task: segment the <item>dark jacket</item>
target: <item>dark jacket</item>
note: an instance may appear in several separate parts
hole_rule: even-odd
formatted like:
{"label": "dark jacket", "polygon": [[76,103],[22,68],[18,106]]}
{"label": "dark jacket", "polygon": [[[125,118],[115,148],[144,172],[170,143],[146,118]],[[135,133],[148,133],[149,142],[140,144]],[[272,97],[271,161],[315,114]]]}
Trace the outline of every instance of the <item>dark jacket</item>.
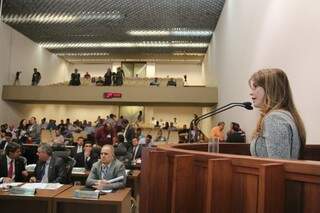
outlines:
{"label": "dark jacket", "polygon": [[[51,183],[62,183],[62,184],[66,182],[66,175],[67,177],[66,171],[66,167],[63,159],[59,157],[52,157],[49,165],[48,174],[48,182]],[[45,163],[46,162],[38,161],[35,168],[35,176],[38,182],[40,182],[42,178],[41,176],[42,172],[42,169],[44,169]]]}
{"label": "dark jacket", "polygon": [[[14,181],[17,182],[23,182],[25,181],[25,177],[22,175],[22,171],[25,171],[25,166],[24,162],[22,158],[19,158],[15,160],[15,176]],[[0,156],[0,178],[3,177],[8,177],[7,159],[5,154]]]}
{"label": "dark jacket", "polygon": [[84,167],[85,169],[90,171],[92,167],[93,163],[97,162],[98,160],[98,158],[94,155],[91,154],[89,158],[85,160],[84,152],[76,154],[74,158],[76,161],[75,167]]}
{"label": "dark jacket", "polygon": [[133,147],[130,148],[129,151],[132,155],[132,160],[134,160],[140,158],[141,158],[142,154],[142,148],[143,148],[141,144],[138,144],[136,147],[136,149],[139,149],[136,151],[136,155],[134,157],[135,148]]}
{"label": "dark jacket", "polygon": [[114,147],[114,152],[116,156],[117,159],[123,162],[126,161],[130,161],[132,157],[131,153],[129,152],[128,151],[124,143],[120,143],[115,146]]}

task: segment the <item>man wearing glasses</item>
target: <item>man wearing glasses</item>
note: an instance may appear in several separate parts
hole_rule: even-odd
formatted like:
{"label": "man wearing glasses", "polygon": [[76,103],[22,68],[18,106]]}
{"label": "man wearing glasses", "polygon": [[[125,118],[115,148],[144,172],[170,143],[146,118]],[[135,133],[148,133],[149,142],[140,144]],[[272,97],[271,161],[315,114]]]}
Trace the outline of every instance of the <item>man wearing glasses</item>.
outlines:
{"label": "man wearing glasses", "polygon": [[[107,190],[111,189],[113,190],[125,187],[126,183],[126,175],[125,168],[124,164],[115,158],[114,149],[112,145],[104,145],[101,150],[101,159],[97,162],[93,164],[92,168],[88,177],[86,181],[86,186],[92,187],[101,190]],[[111,183],[110,180],[115,178],[119,178],[119,180]]]}

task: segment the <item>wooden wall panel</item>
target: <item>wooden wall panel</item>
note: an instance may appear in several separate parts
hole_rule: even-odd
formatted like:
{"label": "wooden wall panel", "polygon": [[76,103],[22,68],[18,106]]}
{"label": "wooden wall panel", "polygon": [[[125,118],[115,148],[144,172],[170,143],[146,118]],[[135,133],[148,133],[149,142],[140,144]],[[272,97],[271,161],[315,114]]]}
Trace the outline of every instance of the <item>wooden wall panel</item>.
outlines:
{"label": "wooden wall panel", "polygon": [[140,197],[140,213],[149,213],[151,212],[156,213],[160,213],[167,212],[168,204],[167,200],[168,180],[169,179],[168,172],[168,163],[167,152],[162,151],[158,151],[150,149],[143,149],[141,171]]}
{"label": "wooden wall panel", "polygon": [[303,213],[319,213],[320,211],[320,188],[319,184],[306,183],[305,185],[304,183],[304,196],[303,200],[304,202],[304,206]]}
{"label": "wooden wall panel", "polygon": [[231,213],[231,204],[230,206],[232,195],[232,163],[230,159],[210,159],[208,162],[208,181],[207,186],[208,184],[207,191],[207,208],[206,213]]}
{"label": "wooden wall panel", "polygon": [[193,196],[194,194],[194,187],[193,162],[193,155],[176,155],[174,157],[172,177],[172,190],[168,189],[172,192],[171,199],[171,211],[169,212],[176,213],[191,213],[195,212],[194,205],[195,200]]}

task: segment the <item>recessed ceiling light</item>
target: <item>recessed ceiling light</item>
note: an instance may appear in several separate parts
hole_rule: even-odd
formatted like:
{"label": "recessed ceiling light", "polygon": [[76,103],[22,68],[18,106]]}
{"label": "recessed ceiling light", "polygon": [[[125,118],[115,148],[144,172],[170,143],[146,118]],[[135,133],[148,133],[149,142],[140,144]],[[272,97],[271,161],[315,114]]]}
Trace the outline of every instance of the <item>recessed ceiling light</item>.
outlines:
{"label": "recessed ceiling light", "polygon": [[176,52],[178,53],[173,53],[173,55],[178,56],[203,56],[206,54],[202,53],[184,53],[180,52],[182,53]]}
{"label": "recessed ceiling light", "polygon": [[108,53],[58,53],[55,55],[62,56],[107,56],[110,54]]}
{"label": "recessed ceiling light", "polygon": [[143,41],[145,42],[112,42],[90,43],[40,43],[39,45],[44,48],[51,49],[72,48],[134,48],[159,47],[168,48],[172,47],[177,48],[204,48],[208,47],[209,43],[200,43],[182,42],[178,43],[168,42],[155,41],[151,42]]}
{"label": "recessed ceiling light", "polygon": [[69,23],[78,22],[84,20],[114,20],[121,19],[122,15],[118,13],[92,13],[86,12],[88,13],[84,13],[80,15],[82,16],[76,15],[62,13],[56,14],[32,14],[18,15],[16,14],[6,15],[2,17],[2,21],[6,23],[20,24],[21,23]]}
{"label": "recessed ceiling light", "polygon": [[157,30],[159,31],[147,30],[131,30],[133,31],[128,31],[127,33],[134,36],[170,36],[168,35],[177,36],[201,36],[205,37],[207,36],[211,36],[213,32],[212,31],[204,30],[174,30],[168,31],[162,30],[164,31]]}

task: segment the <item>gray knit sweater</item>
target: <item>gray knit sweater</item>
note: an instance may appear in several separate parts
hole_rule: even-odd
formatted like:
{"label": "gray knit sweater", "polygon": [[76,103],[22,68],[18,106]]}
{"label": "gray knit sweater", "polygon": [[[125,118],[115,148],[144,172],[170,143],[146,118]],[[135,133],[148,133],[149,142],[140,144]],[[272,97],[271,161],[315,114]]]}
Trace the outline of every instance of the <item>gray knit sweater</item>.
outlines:
{"label": "gray knit sweater", "polygon": [[290,112],[282,110],[278,110],[270,113],[266,116],[263,122],[263,126],[262,135],[258,137],[251,142],[250,149],[251,155],[259,157],[271,158],[288,159],[298,159],[299,155],[300,144],[300,140],[298,130],[296,125]]}

